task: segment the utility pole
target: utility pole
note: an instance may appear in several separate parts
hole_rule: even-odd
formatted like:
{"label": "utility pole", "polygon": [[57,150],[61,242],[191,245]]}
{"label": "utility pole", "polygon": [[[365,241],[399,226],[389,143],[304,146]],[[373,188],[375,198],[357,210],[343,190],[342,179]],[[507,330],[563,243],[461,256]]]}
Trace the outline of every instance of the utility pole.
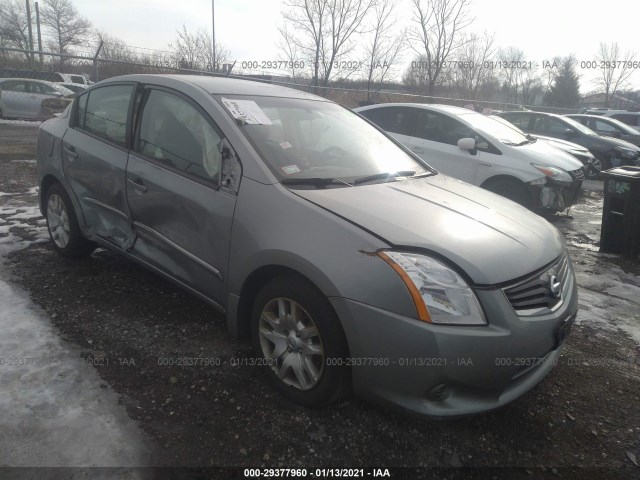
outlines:
{"label": "utility pole", "polygon": [[38,2],[35,2],[36,22],[37,32],[38,46],[40,65],[42,69],[43,66],[42,42],[41,33],[40,20],[39,11],[39,7]]}
{"label": "utility pole", "polygon": [[212,0],[212,63],[213,63],[212,67],[214,74],[216,71],[216,52],[215,31],[215,15],[214,0]]}
{"label": "utility pole", "polygon": [[[33,47],[34,45],[33,40],[32,21],[30,4],[30,0],[26,0],[26,9],[28,24],[29,45],[29,49],[33,52]],[[30,59],[31,67],[33,68],[34,55],[31,52]]]}

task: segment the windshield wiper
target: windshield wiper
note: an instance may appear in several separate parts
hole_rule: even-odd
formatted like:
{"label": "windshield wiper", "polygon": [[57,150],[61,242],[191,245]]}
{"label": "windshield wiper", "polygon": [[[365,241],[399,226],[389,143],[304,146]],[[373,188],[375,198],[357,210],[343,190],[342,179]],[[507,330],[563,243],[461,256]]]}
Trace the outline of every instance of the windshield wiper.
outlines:
{"label": "windshield wiper", "polygon": [[416,172],[412,170],[404,170],[406,171],[389,172],[385,172],[371,175],[355,179],[352,183],[355,185],[383,179],[401,177],[409,177],[414,176]]}
{"label": "windshield wiper", "polygon": [[281,183],[285,185],[311,185],[319,187],[323,187],[327,185],[340,185],[353,186],[353,185],[340,179],[336,178],[313,177],[309,178],[289,178],[281,180]]}

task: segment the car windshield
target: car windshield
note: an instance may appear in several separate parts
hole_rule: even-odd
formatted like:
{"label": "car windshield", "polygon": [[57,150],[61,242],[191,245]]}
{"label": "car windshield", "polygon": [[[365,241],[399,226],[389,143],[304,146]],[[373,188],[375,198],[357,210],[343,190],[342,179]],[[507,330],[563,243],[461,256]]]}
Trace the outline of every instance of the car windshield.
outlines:
{"label": "car windshield", "polygon": [[271,97],[252,97],[239,95],[217,97],[234,118],[265,160],[281,181],[291,184],[299,180],[300,184],[341,186],[378,181],[388,181],[399,176],[409,176],[433,173],[428,166],[413,157],[375,128],[356,114],[345,108],[333,103],[313,100]]}
{"label": "car windshield", "polygon": [[510,125],[508,126],[501,122],[481,114],[471,112],[460,114],[461,118],[469,124],[473,128],[494,137],[504,144],[509,145],[517,145],[527,143],[531,141],[516,127]]}
{"label": "car windshield", "polygon": [[560,118],[567,123],[572,127],[584,134],[589,135],[595,135],[597,136],[598,134],[589,128],[574,120],[568,117],[564,117]]}

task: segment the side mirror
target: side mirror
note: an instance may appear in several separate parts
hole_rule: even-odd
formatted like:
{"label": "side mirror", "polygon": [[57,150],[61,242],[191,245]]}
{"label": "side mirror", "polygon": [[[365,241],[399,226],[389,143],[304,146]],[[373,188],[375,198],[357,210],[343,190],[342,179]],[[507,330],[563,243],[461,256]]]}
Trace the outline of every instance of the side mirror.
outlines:
{"label": "side mirror", "polygon": [[471,138],[463,138],[459,140],[458,139],[457,146],[462,150],[471,151],[475,149],[476,148],[476,144],[475,139]]}
{"label": "side mirror", "polygon": [[609,135],[615,138],[620,138],[622,137],[622,133],[620,131],[616,130],[609,132]]}
{"label": "side mirror", "polygon": [[564,131],[566,139],[567,138],[571,138],[575,136],[576,136],[576,134],[575,130],[571,128],[568,128]]}

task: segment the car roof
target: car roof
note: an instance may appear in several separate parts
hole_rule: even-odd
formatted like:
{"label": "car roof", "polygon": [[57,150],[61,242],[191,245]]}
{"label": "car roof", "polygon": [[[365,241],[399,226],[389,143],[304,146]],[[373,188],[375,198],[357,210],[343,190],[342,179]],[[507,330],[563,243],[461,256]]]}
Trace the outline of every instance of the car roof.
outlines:
{"label": "car roof", "polygon": [[5,78],[0,78],[0,82],[3,82],[9,80],[36,82],[45,84],[50,85],[60,85],[60,83],[56,82],[52,82],[38,79],[28,78],[21,78],[7,77]]}
{"label": "car roof", "polygon": [[[244,95],[265,96],[306,99],[329,102],[327,99],[298,90],[253,80],[216,76],[194,75],[160,74],[134,74],[110,78],[98,83],[102,85],[111,82],[128,81],[177,87],[188,84],[197,86],[211,94],[232,95]],[[94,84],[93,87],[99,84]]]}
{"label": "car roof", "polygon": [[557,114],[546,112],[542,112],[530,110],[510,110],[512,111],[508,111],[500,113],[497,115],[510,114],[533,114],[542,115],[559,118],[561,119],[564,118],[564,115]]}
{"label": "car roof", "polygon": [[586,114],[567,114],[563,116],[565,116],[569,117],[590,118],[599,120],[604,121],[611,121],[616,122],[616,120],[608,117],[603,117],[602,115]]}
{"label": "car roof", "polygon": [[466,108],[442,104],[430,104],[406,102],[404,103],[387,103],[371,105],[354,109],[356,111],[363,111],[375,108],[400,107],[413,107],[455,115],[470,113],[479,113]]}

